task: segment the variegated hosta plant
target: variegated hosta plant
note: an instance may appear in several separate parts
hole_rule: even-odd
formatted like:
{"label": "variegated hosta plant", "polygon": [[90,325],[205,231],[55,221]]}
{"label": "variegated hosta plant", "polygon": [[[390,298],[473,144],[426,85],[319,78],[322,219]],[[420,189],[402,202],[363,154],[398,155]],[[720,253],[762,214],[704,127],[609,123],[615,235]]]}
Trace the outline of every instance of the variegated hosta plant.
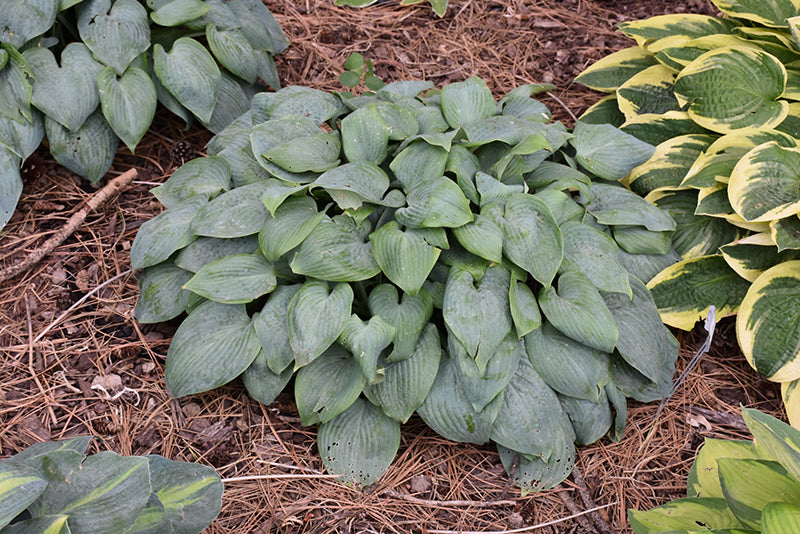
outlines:
{"label": "variegated hosta plant", "polygon": [[254,85],[259,79],[277,90],[279,83],[273,57],[288,45],[281,28],[261,0],[41,0],[2,0],[0,7],[0,230],[7,222],[15,208],[23,186],[20,174],[21,163],[39,146],[46,134],[52,156],[62,165],[93,182],[99,181],[110,167],[120,140],[133,152],[153,120],[158,102],[189,123],[194,117],[214,132],[219,131],[249,108],[251,96],[265,87]]}
{"label": "variegated hosta plant", "polygon": [[651,155],[654,148],[608,125],[578,125],[571,134],[532,95],[549,86],[526,85],[513,90],[497,103],[483,80],[473,78],[435,90],[426,82],[395,82],[372,94],[349,99],[299,86],[257,95],[250,110],[209,142],[208,156],[188,162],[152,192],[168,209],[140,228],[131,250],[132,267],[141,269],[136,318],[144,324],[165,321],[187,313],[170,344],[165,371],[167,387],[175,398],[210,390],[241,376],[251,397],[269,404],[294,377],[294,394],[303,425],[319,424],[319,451],[328,470],[357,486],[372,483],[386,470],[399,448],[401,424],[416,412],[438,433],[457,442],[495,442],[508,469],[519,458],[514,480],[528,491],[555,485],[571,472],[575,442],[590,443],[609,433],[619,437],[625,422],[627,395],[646,402],[661,397],[670,388],[678,346],[662,322],[642,281],[673,260],[667,253],[674,220],[616,182]]}
{"label": "variegated hosta plant", "polygon": [[[379,0],[335,0],[335,5],[345,5],[355,7],[365,7],[375,3]],[[448,0],[427,0],[429,1],[434,12],[440,17],[444,17],[448,4]],[[399,4],[405,6],[419,4],[426,0],[401,0]]]}
{"label": "variegated hosta plant", "polygon": [[687,496],[647,511],[628,510],[629,523],[635,534],[674,534],[697,533],[742,534],[795,534],[800,531],[800,432],[779,420],[753,409],[742,409],[744,420],[753,436],[753,440],[729,440],[707,439],[699,451],[689,473]]}
{"label": "variegated hosta plant", "polygon": [[[678,224],[672,243],[683,260],[661,272],[648,285],[666,324],[688,330],[714,306],[720,315],[738,313],[736,329],[741,348],[751,365],[768,379],[784,383],[784,399],[798,403],[793,384],[800,374],[800,163],[800,1],[749,2],[741,0],[713,0],[725,16],[718,18],[687,14],[662,16],[621,25],[621,31],[637,41],[637,45],[603,58],[579,76],[577,82],[612,94],[587,112],[583,121],[613,123],[628,133],[658,146],[650,160],[630,173],[624,181],[631,190],[670,212]],[[794,423],[800,425],[798,406],[788,409]]]}
{"label": "variegated hosta plant", "polygon": [[0,461],[0,534],[44,533],[49,534],[152,534],[174,533],[195,534],[206,528],[220,512],[223,484],[214,469],[203,465],[170,460],[157,455],[139,456],[121,456],[109,450],[88,456],[85,452],[92,438],[87,436],[55,442],[44,442],[33,445],[16,455]]}

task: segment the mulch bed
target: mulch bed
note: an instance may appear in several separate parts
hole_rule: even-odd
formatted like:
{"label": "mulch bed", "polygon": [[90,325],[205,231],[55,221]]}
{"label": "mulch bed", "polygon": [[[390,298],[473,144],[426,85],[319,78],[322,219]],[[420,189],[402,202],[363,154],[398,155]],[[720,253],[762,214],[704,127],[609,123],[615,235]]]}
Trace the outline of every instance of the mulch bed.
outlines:
{"label": "mulch bed", "polygon": [[[384,478],[362,493],[346,488],[324,473],[316,449],[315,427],[302,428],[290,392],[266,407],[250,399],[238,381],[209,393],[173,400],[162,382],[164,358],[176,324],[140,325],[132,317],[137,295],[136,273],[131,273],[128,252],[138,227],[162,210],[148,189],[164,181],[192,152],[201,153],[211,135],[198,127],[189,128],[164,111],[134,154],[121,148],[109,178],[135,167],[139,178],[112,201],[95,210],[68,240],[23,274],[0,283],[0,457],[11,455],[36,442],[81,434],[95,434],[94,450],[111,449],[123,454],[156,454],[213,465],[227,481],[222,513],[209,529],[210,533],[381,532],[498,532],[558,521],[534,531],[548,533],[627,532],[626,509],[645,509],[684,495],[689,467],[703,438],[747,438],[739,413],[740,404],[780,416],[779,388],[753,372],[738,350],[731,320],[720,322],[710,351],[687,377],[655,422],[656,405],[629,404],[628,426],[620,443],[604,441],[579,449],[576,474],[554,490],[524,496],[509,481],[493,448],[451,443],[432,433],[417,416],[404,426],[400,453]],[[428,79],[439,85],[481,75],[497,97],[524,83],[550,82],[558,88],[542,98],[559,120],[569,123],[601,96],[570,82],[586,65],[632,43],[613,31],[619,22],[670,12],[717,13],[707,0],[562,0],[451,0],[446,18],[437,18],[426,3],[407,8],[386,0],[362,10],[335,7],[332,0],[297,0],[267,3],[293,44],[277,61],[285,85],[300,84],[328,90],[343,90],[337,79],[350,52],[360,52],[374,61],[376,73],[385,80]],[[23,167],[25,187],[17,212],[0,237],[0,272],[45,242],[97,189],[55,164],[42,148]],[[706,336],[700,325],[692,333],[677,333],[683,348],[677,371],[682,370]],[[595,507],[605,507],[576,519],[560,520]]]}

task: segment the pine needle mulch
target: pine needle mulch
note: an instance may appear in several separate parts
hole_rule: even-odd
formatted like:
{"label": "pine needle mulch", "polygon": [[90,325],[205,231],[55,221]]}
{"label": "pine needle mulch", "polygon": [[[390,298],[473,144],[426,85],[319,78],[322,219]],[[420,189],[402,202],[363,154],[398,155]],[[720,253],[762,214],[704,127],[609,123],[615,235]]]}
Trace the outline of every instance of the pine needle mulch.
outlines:
{"label": "pine needle mulch", "polygon": [[[451,443],[434,434],[416,416],[404,426],[399,454],[384,478],[362,493],[345,487],[324,472],[316,450],[315,428],[302,428],[289,392],[267,407],[250,400],[239,381],[204,395],[171,400],[163,384],[163,361],[176,324],[140,325],[132,318],[137,296],[136,273],[131,273],[128,252],[138,227],[162,209],[147,190],[166,179],[187,158],[201,152],[211,135],[199,128],[188,128],[164,111],[133,155],[121,148],[108,179],[135,168],[138,178],[113,199],[91,213],[65,242],[21,274],[0,283],[0,457],[8,456],[35,442],[83,434],[97,435],[93,450],[111,449],[123,454],[155,454],[213,465],[227,482],[222,511],[209,533],[409,533],[536,531],[544,533],[627,532],[626,509],[646,509],[684,495],[689,466],[704,438],[748,438],[738,411],[741,403],[780,416],[779,388],[755,375],[739,353],[730,319],[718,325],[713,345],[654,422],[657,405],[629,404],[628,424],[623,439],[579,448],[576,473],[554,490],[524,496],[511,485],[493,448]],[[332,6],[332,0],[266,1],[293,43],[277,62],[284,83],[342,91],[337,79],[347,55],[358,51],[375,62],[376,73],[385,80],[428,79],[439,85],[479,75],[498,97],[522,83],[549,82],[558,88],[542,98],[558,119],[569,123],[600,96],[570,83],[576,74],[594,61],[631,43],[613,31],[617,23],[667,12],[662,2],[621,0],[452,0],[446,18],[436,18],[427,5],[401,8],[394,2],[381,2],[361,11]],[[0,274],[43,244],[98,191],[57,165],[42,149],[23,166],[25,188],[18,209],[0,239]],[[679,373],[703,341],[705,333],[699,326],[693,333],[679,333],[682,349]],[[668,10],[714,14],[707,0],[672,1]]]}

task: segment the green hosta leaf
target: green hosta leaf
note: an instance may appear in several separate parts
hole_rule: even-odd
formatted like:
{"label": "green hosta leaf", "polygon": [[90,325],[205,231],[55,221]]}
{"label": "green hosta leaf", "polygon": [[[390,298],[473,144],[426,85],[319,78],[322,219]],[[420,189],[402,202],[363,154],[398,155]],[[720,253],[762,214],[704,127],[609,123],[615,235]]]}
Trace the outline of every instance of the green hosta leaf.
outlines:
{"label": "green hosta leaf", "polygon": [[411,355],[404,360],[393,363],[385,362],[383,381],[373,384],[368,384],[363,391],[371,403],[381,408],[386,415],[401,423],[405,423],[423,403],[431,388],[438,370],[442,352],[438,332],[435,325],[428,324],[420,335]]}
{"label": "green hosta leaf", "polygon": [[53,53],[48,49],[40,47],[29,48],[23,55],[35,78],[31,101],[37,108],[44,112],[47,118],[74,132],[79,129],[99,105],[99,97],[96,81],[97,76],[103,68],[102,64],[94,60],[89,49],[81,43],[70,43],[61,54],[60,68]]}
{"label": "green hosta leaf", "polygon": [[619,225],[633,225],[642,226],[652,231],[673,231],[676,227],[675,222],[668,213],[654,206],[637,195],[622,187],[599,183],[592,183],[590,189],[591,201],[586,210],[592,214],[599,223],[610,226]]}
{"label": "green hosta leaf", "polygon": [[779,463],[765,460],[736,459],[724,458],[718,460],[717,465],[723,494],[729,507],[738,520],[747,527],[757,529],[761,528],[761,512],[770,502],[782,502],[794,505],[800,505],[800,485]]}
{"label": "green hosta leaf", "polygon": [[644,20],[620,23],[620,31],[627,36],[636,40],[640,46],[665,38],[675,36],[686,37],[690,39],[708,35],[729,33],[739,25],[736,21],[703,15],[691,14],[672,14],[652,17]]}
{"label": "green hosta leaf", "polygon": [[131,62],[138,56],[146,51],[150,45],[150,27],[145,8],[136,0],[115,0],[112,5],[111,0],[91,0],[81,2],[78,12],[78,28],[82,40],[101,62],[114,68],[116,74],[122,76]]}
{"label": "green hosta leaf", "polygon": [[36,469],[41,472],[43,459],[54,452],[61,451],[67,451],[74,454],[69,455],[69,457],[75,459],[76,464],[79,464],[85,456],[86,451],[93,439],[93,436],[75,436],[77,437],[56,441],[38,442],[28,447],[19,453],[11,457],[6,459],[9,464],[23,464],[29,467]]}
{"label": "green hosta leaf", "polygon": [[[469,148],[485,145],[495,141],[499,141],[512,146],[517,145],[533,134],[543,132],[540,124],[510,116],[500,115],[489,117],[479,122],[467,124],[462,127],[468,139],[463,145]],[[532,151],[549,147],[543,137],[538,142],[542,145]]]}
{"label": "green hosta leaf", "polygon": [[571,141],[577,151],[576,160],[584,167],[599,177],[608,180],[618,180],[626,176],[631,169],[647,161],[653,153],[654,149],[652,145],[643,142],[609,125],[595,125],[578,122],[573,132],[575,136]]}
{"label": "green hosta leaf", "polygon": [[365,323],[354,313],[347,322],[339,338],[339,342],[352,353],[363,374],[369,383],[379,381],[379,376],[383,373],[378,368],[378,359],[382,351],[391,344],[395,333],[395,327],[385,321],[379,316],[374,316]]}
{"label": "green hosta leaf", "polygon": [[417,181],[406,197],[407,207],[398,209],[395,214],[395,219],[404,226],[419,227],[458,227],[472,221],[474,217],[470,209],[468,201],[457,184],[448,178],[443,176],[426,182]]}
{"label": "green hosta leaf", "polygon": [[791,534],[800,530],[800,506],[787,503],[772,502],[766,505],[762,512],[761,523],[763,531],[776,534]]}
{"label": "green hosta leaf", "polygon": [[260,164],[269,171],[284,179],[304,183],[315,180],[316,175],[311,173],[323,172],[338,166],[341,143],[338,134],[322,132],[310,119],[303,117],[288,117],[280,120],[270,120],[253,127],[250,134],[252,149]]}
{"label": "green hosta leaf", "polygon": [[145,506],[150,494],[150,478],[147,460],[143,457],[124,457],[110,451],[104,451],[87,457],[81,464],[79,455],[75,463],[74,452],[68,457],[53,453],[43,460],[43,474],[49,485],[29,510],[34,517],[42,515],[69,515],[70,529],[75,532],[89,532],[101,534],[112,534],[126,531],[134,522],[140,510]]}
{"label": "green hosta leaf", "polygon": [[376,105],[372,104],[354,111],[341,121],[342,147],[347,160],[351,162],[362,161],[371,162],[378,165],[388,156],[389,127],[382,118]]}
{"label": "green hosta leaf", "polygon": [[174,336],[169,349],[165,369],[165,377],[170,394],[175,398],[211,390],[229,382],[241,374],[252,362],[260,349],[260,344],[243,305],[220,304],[212,301],[208,301],[195,308],[181,324]]}
{"label": "green hosta leaf", "polygon": [[225,257],[211,262],[202,267],[185,286],[189,290],[213,301],[231,304],[245,304],[275,289],[277,282],[274,265],[260,254],[239,254]]}
{"label": "green hosta leaf", "polygon": [[383,122],[385,122],[389,129],[389,140],[396,141],[401,141],[411,136],[416,135],[419,131],[419,125],[416,118],[412,112],[400,105],[388,102],[377,104],[377,109]]}
{"label": "green hosta leaf", "polygon": [[800,300],[797,283],[800,272],[800,261],[795,260],[782,263],[767,270],[753,282],[743,300],[737,316],[736,329],[741,349],[750,364],[763,375],[771,380],[781,382],[790,381],[800,377],[800,360],[798,356],[798,345],[800,341],[800,331],[798,327],[797,304]]}
{"label": "green hosta leaf", "polygon": [[20,116],[20,120],[15,120],[3,113],[0,107],[0,146],[8,149],[15,155],[23,159],[27,159],[40,145],[44,136],[44,124],[42,114],[37,110],[32,110],[32,122]]}
{"label": "green hosta leaf", "polygon": [[16,465],[3,461],[0,465],[0,511],[0,528],[4,527],[20,514],[32,503],[37,499],[47,486],[46,480],[42,478],[36,470],[24,465]]}
{"label": "green hosta leaf", "polygon": [[580,272],[598,289],[602,291],[623,293],[631,297],[631,288],[628,282],[628,275],[619,261],[617,247],[614,241],[603,232],[589,225],[573,221],[568,221],[559,226],[563,237],[564,255],[563,261],[558,271],[562,272],[572,270]]}
{"label": "green hosta leaf", "polygon": [[145,457],[149,463],[151,494],[150,501],[137,519],[136,523],[130,532],[137,534],[154,534],[167,531],[179,534],[187,534],[200,531],[206,528],[220,512],[222,503],[223,484],[213,468],[199,464],[173,461],[157,455],[149,455]]}
{"label": "green hosta leaf", "polygon": [[729,199],[734,210],[748,222],[766,222],[800,213],[800,197],[797,192],[800,184],[800,149],[780,147],[776,142],[769,142],[755,148],[746,154],[734,167],[728,186]]}
{"label": "green hosta leaf", "polygon": [[224,191],[228,191],[231,187],[231,168],[226,159],[218,156],[209,156],[192,160],[183,165],[173,172],[169,179],[161,185],[152,189],[151,193],[163,204],[169,209],[189,198],[196,195],[204,195],[211,198]]}
{"label": "green hosta leaf", "polygon": [[174,42],[171,50],[168,54],[161,45],[156,42],[153,51],[154,72],[164,86],[177,101],[192,112],[203,122],[208,122],[211,118],[217,99],[221,83],[221,74],[211,55],[200,43],[188,37],[181,37]]}
{"label": "green hosta leaf", "polygon": [[682,135],[709,133],[705,129],[695,123],[685,111],[670,111],[664,114],[647,114],[634,117],[622,124],[620,129],[644,142],[655,146],[675,137]]}
{"label": "green hosta leaf", "polygon": [[198,212],[206,203],[205,198],[195,196],[151,219],[142,224],[138,231],[130,252],[132,268],[139,269],[163,262],[176,251],[191,243],[196,237],[192,230],[192,221]]}
{"label": "green hosta leaf", "polygon": [[305,117],[312,121],[316,126],[320,126],[336,115],[341,109],[341,103],[335,95],[312,88],[301,86],[289,86],[275,93],[260,93],[253,99],[253,109],[261,108],[264,114],[264,119],[278,120],[291,117]]}
{"label": "green hosta leaf", "polygon": [[488,86],[480,78],[472,77],[467,80],[446,85],[441,92],[442,112],[447,122],[453,129],[484,120],[496,114],[497,110],[497,105]]}
{"label": "green hosta leaf", "polygon": [[607,306],[593,284],[582,274],[577,271],[568,271],[561,274],[558,281],[558,293],[554,287],[543,288],[538,295],[539,304],[545,316],[556,328],[569,337],[586,345],[605,352],[611,352],[617,344],[619,333],[617,326]]}
{"label": "green hosta leaf", "polygon": [[[474,221],[453,229],[453,233],[461,245],[468,251],[478,256],[499,264],[502,260],[503,240],[503,230],[501,226],[496,223],[497,217],[492,218],[481,213],[475,216]],[[496,205],[491,207],[487,206],[486,209],[497,209]]]}
{"label": "green hosta leaf", "polygon": [[0,229],[2,229],[11,217],[15,209],[23,188],[20,170],[21,160],[10,151],[0,146]]}
{"label": "green hosta leaf", "polygon": [[761,127],[770,128],[778,125],[788,116],[788,102],[776,99],[783,93],[786,82],[786,71],[780,60],[765,52],[743,47],[728,47],[707,52],[694,61],[681,72],[675,83],[675,94],[682,105],[688,104],[688,113],[693,120],[704,127],[723,134],[735,129],[746,127]]}
{"label": "green hosta leaf", "polygon": [[542,323],[541,314],[535,297],[531,289],[523,282],[512,276],[509,291],[509,302],[510,310],[516,332],[517,337],[522,337],[540,327]]}
{"label": "green hosta leaf", "polygon": [[4,3],[2,13],[0,13],[0,42],[8,43],[16,48],[20,48],[29,40],[44,33],[53,26],[59,10],[59,0],[10,0]]}
{"label": "green hosta leaf", "polygon": [[288,308],[291,299],[301,286],[297,285],[281,285],[270,295],[269,299],[260,312],[256,313],[253,317],[253,327],[262,346],[263,357],[268,367],[276,376],[283,373],[294,360],[294,354],[289,339]]}
{"label": "green hosta leaf", "polygon": [[368,298],[369,309],[373,316],[379,316],[388,324],[395,326],[396,330],[393,342],[393,350],[387,357],[387,363],[399,362],[412,357],[418,347],[420,335],[431,317],[433,312],[433,304],[430,294],[425,290],[421,290],[415,297],[404,292],[401,299],[399,298],[397,288],[390,284],[381,284],[373,289]]}
{"label": "green hosta leaf", "polygon": [[376,482],[389,466],[396,455],[400,442],[400,431],[399,424],[387,416],[378,408],[363,399],[357,399],[347,410],[334,419],[320,426],[318,434],[318,447],[327,472],[340,475],[339,480],[344,483],[360,487]]}
{"label": "green hosta leaf", "polygon": [[740,276],[751,282],[755,281],[764,271],[780,263],[798,258],[799,253],[795,250],[786,250],[779,252],[772,237],[766,233],[758,233],[721,247],[720,251],[728,264]]}
{"label": "green hosta leaf", "polygon": [[714,3],[719,10],[726,14],[736,18],[749,20],[765,26],[779,28],[787,28],[786,19],[796,16],[800,13],[800,4],[795,0],[784,0],[776,2],[760,2],[757,0],[715,0]]}
{"label": "green hosta leaf", "polygon": [[261,198],[262,203],[266,206],[270,214],[274,216],[279,206],[288,198],[294,194],[309,188],[309,186],[290,183],[285,182],[279,179],[268,179],[262,182],[264,189]]}
{"label": "green hosta leaf", "polygon": [[441,250],[428,242],[425,233],[413,229],[401,230],[396,221],[391,221],[369,235],[374,259],[387,277],[407,293],[415,296],[419,291],[436,263]]}
{"label": "green hosta leaf", "polygon": [[268,364],[267,357],[264,350],[260,350],[252,364],[242,373],[242,379],[249,395],[259,402],[265,405],[272,403],[275,399],[284,389],[294,375],[294,370],[290,367],[286,367],[279,375],[272,371]]}
{"label": "green hosta leaf", "polygon": [[724,498],[719,478],[717,466],[717,461],[722,458],[745,459],[758,459],[754,450],[752,441],[730,440],[724,440],[707,438],[698,452],[689,474],[687,482],[688,488],[688,497]]}
{"label": "green hosta leaf", "polygon": [[475,176],[475,185],[480,198],[480,205],[482,207],[488,204],[495,204],[499,206],[504,206],[507,200],[513,196],[525,192],[525,186],[521,184],[507,185],[492,176],[481,171],[478,171]]}
{"label": "green hosta leaf", "polygon": [[628,515],[628,520],[635,533],[679,532],[695,531],[701,524],[703,529],[738,529],[741,525],[728,507],[724,499],[714,498],[681,498],[647,511],[629,510]]}
{"label": "green hosta leaf", "polygon": [[395,156],[389,166],[395,176],[401,183],[405,191],[413,190],[418,183],[428,183],[443,177],[448,159],[448,153],[446,149],[428,143],[424,141],[416,141],[410,144]]}
{"label": "green hosta leaf", "polygon": [[142,70],[133,67],[126,70],[119,80],[113,67],[107,67],[98,76],[97,82],[103,114],[113,130],[133,153],[136,146],[149,127],[155,114],[157,103],[156,91],[149,75]]}
{"label": "green hosta leaf", "polygon": [[598,91],[612,92],[636,74],[651,66],[658,64],[656,57],[640,46],[633,46],[605,56],[583,71],[574,81]]}
{"label": "green hosta leaf", "polygon": [[292,270],[296,273],[323,280],[342,282],[364,280],[371,278],[380,272],[380,268],[373,257],[369,243],[365,242],[370,229],[369,222],[356,223],[352,218],[346,215],[342,215],[332,218],[326,216],[303,242],[291,263]]}
{"label": "green hosta leaf", "polygon": [[300,244],[317,227],[324,216],[324,212],[317,212],[316,204],[311,197],[296,197],[287,200],[275,210],[275,215],[269,217],[259,233],[259,242],[262,252],[266,258],[272,261],[276,261],[285,254]]}
{"label": "green hosta leaf", "polygon": [[530,493],[553,488],[566,479],[573,471],[575,459],[575,448],[572,442],[566,441],[555,448],[548,462],[536,456],[520,454],[498,444],[497,449],[502,463],[507,473],[512,476],[515,484],[522,488],[523,495]]}
{"label": "green hosta leaf", "polygon": [[3,531],[4,534],[26,534],[30,532],[34,532],[44,534],[71,534],[68,523],[69,515],[46,515],[41,517],[19,521],[7,527]]}
{"label": "green hosta leaf", "polygon": [[524,357],[525,346],[516,336],[510,335],[503,340],[487,364],[484,370],[479,369],[474,359],[468,355],[464,347],[453,335],[448,335],[448,352],[455,365],[457,379],[462,390],[476,411],[480,412],[502,392],[517,370],[520,358]]}
{"label": "green hosta leaf", "polygon": [[[315,181],[313,186],[323,187],[330,195],[333,200],[343,209],[358,209],[364,201],[374,204],[384,204],[384,196],[390,185],[390,180],[385,171],[370,161],[359,161],[340,165],[321,174]],[[386,200],[390,200],[387,195]]]}
{"label": "green hosta leaf", "polygon": [[139,278],[139,295],[134,313],[137,320],[141,323],[154,323],[166,321],[175,318],[183,312],[189,301],[190,292],[182,288],[192,277],[192,273],[176,266],[171,262],[166,262],[144,269]]}
{"label": "green hosta leaf", "polygon": [[255,0],[233,0],[227,4],[235,13],[239,22],[249,41],[256,47],[277,54],[286,49],[288,45],[288,41],[275,18],[262,2]]}
{"label": "green hosta leaf", "polygon": [[665,254],[631,254],[620,248],[619,253],[620,261],[628,272],[644,282],[649,282],[654,276],[667,267],[681,260],[680,256],[673,250]]}
{"label": "green hosta leaf", "polygon": [[562,408],[569,418],[576,436],[576,443],[580,445],[587,445],[595,442],[607,434],[611,427],[614,420],[605,391],[601,389],[599,401],[595,402],[558,395]]}
{"label": "green hosta leaf", "polygon": [[32,84],[34,80],[34,75],[23,56],[12,46],[0,44],[1,49],[8,57],[4,68],[0,69],[0,114],[17,121],[26,120],[30,121],[34,118],[31,113]]}
{"label": "green hosta leaf", "polygon": [[257,233],[267,221],[269,214],[265,206],[261,200],[261,196],[267,186],[263,183],[254,183],[233,189],[218,196],[198,211],[191,224],[191,229],[196,235],[223,238],[243,237]]}
{"label": "green hosta leaf", "polygon": [[619,108],[627,120],[637,116],[650,113],[661,114],[671,111],[680,111],[680,106],[674,94],[675,71],[662,65],[658,64],[649,67],[636,74],[622,84],[616,91]]}
{"label": "green hosta leaf", "polygon": [[349,352],[339,345],[332,345],[319,356],[298,371],[295,381],[294,393],[302,424],[309,425],[329,421],[340,414],[356,401],[364,387],[366,380],[359,364]]}
{"label": "green hosta leaf", "polygon": [[158,25],[167,27],[178,26],[200,18],[210,9],[210,6],[201,0],[169,0],[160,2],[155,9],[150,15],[151,19]]}
{"label": "green hosta leaf", "polygon": [[500,445],[522,453],[539,457],[547,462],[561,443],[574,441],[575,437],[568,419],[561,407],[555,392],[541,379],[526,358],[521,358],[515,374],[504,390],[503,403],[492,428],[491,439]]}
{"label": "green hosta leaf", "polygon": [[632,191],[640,195],[645,195],[659,188],[676,188],[680,186],[693,164],[716,138],[712,136],[703,134],[687,134],[670,139],[658,145],[654,153],[645,163],[633,170],[626,178]]}
{"label": "green hosta leaf", "polygon": [[800,471],[800,435],[796,429],[773,417],[753,409],[743,408],[742,413],[745,422],[754,437],[754,445],[756,454],[761,458],[773,459],[778,462],[796,479]]}
{"label": "green hosta leaf", "polygon": [[612,232],[614,240],[619,247],[632,254],[666,254],[672,249],[672,232],[652,232],[642,227],[628,227],[618,226],[613,228]]}
{"label": "green hosta leaf", "polygon": [[519,194],[509,199],[506,203],[504,216],[501,220],[504,234],[503,247],[505,256],[531,274],[536,280],[545,285],[550,285],[563,259],[563,239],[558,226],[547,204],[540,198],[533,195]]}
{"label": "green hosta leaf", "polygon": [[535,370],[550,387],[563,395],[594,402],[598,402],[600,398],[600,387],[609,381],[609,359],[603,352],[573,341],[561,333],[549,323],[545,323],[542,327],[525,336],[525,345],[528,357]]}
{"label": "green hosta leaf", "polygon": [[69,131],[48,116],[45,116],[45,129],[50,145],[51,153],[58,163],[94,183],[100,180],[110,168],[114,158],[118,144],[118,138],[98,110],[88,118],[81,127],[74,131]]}
{"label": "green hosta leaf", "polygon": [[482,411],[477,412],[458,383],[456,365],[447,355],[443,355],[432,387],[424,402],[417,411],[426,424],[438,434],[453,441],[480,444],[488,442],[491,436],[492,426],[503,403],[503,393],[498,394]]}
{"label": "green hosta leaf", "polygon": [[209,23],[206,27],[206,37],[212,52],[222,65],[232,73],[250,84],[254,84],[258,76],[259,65],[257,57],[260,51],[255,50],[246,37],[243,31],[237,28],[229,29],[220,29]]}
{"label": "green hosta leaf", "polygon": [[470,357],[474,359],[481,374],[485,371],[486,366],[512,327],[512,319],[510,315],[508,297],[510,282],[510,273],[501,266],[489,268],[480,280],[475,280],[470,272],[453,269],[447,281],[442,312],[447,326],[464,347]]}
{"label": "green hosta leaf", "polygon": [[[251,97],[255,90],[254,87],[246,85],[246,82],[236,79],[225,71],[221,71],[220,88],[212,115],[208,122],[203,122],[204,126],[214,133],[218,133],[225,129],[229,124],[238,118],[243,114],[249,112],[249,106]],[[252,179],[247,181],[252,183]]]}
{"label": "green hosta leaf", "polygon": [[289,303],[287,312],[288,318],[289,341],[295,356],[295,368],[297,369],[311,362],[326,350],[340,335],[350,317],[353,298],[353,291],[349,285],[344,283],[336,284],[330,291],[326,282],[308,281],[294,294]]}
{"label": "green hosta leaf", "polygon": [[228,239],[205,237],[198,238],[179,251],[175,258],[175,265],[190,272],[195,273],[210,262],[235,254],[252,254],[258,250],[258,244],[256,236],[250,236]]}
{"label": "green hosta leaf", "polygon": [[712,255],[682,261],[663,270],[648,283],[647,287],[658,308],[662,321],[668,325],[685,330],[691,330],[697,321],[705,317],[710,306],[715,305],[717,318],[736,313],[750,286],[749,282],[739,277],[727,264],[722,256]]}

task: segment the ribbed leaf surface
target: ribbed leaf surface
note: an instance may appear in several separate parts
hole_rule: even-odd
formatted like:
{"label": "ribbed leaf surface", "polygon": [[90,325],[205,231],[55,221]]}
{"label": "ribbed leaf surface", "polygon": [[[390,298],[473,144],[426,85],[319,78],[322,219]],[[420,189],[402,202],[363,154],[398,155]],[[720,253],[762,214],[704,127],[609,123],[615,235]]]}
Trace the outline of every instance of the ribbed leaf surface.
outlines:
{"label": "ribbed leaf surface", "polygon": [[138,231],[130,252],[132,268],[139,269],[158,264],[166,260],[174,252],[186,246],[196,238],[191,228],[192,221],[198,212],[206,203],[205,199],[201,197],[191,197],[186,201],[171,209],[142,224]]}
{"label": "ribbed leaf surface", "polygon": [[121,77],[117,78],[116,72],[112,67],[108,67],[99,74],[97,80],[101,106],[104,116],[113,130],[133,153],[136,146],[149,127],[155,114],[157,103],[156,91],[149,75],[143,70],[133,67],[126,70]]}
{"label": "ribbed leaf surface", "polygon": [[308,281],[294,294],[289,303],[287,312],[290,344],[295,355],[295,370],[308,364],[324,352],[339,336],[350,317],[353,298],[353,291],[349,285],[342,283],[334,285],[330,291],[326,282]]}
{"label": "ribbed leaf surface", "polygon": [[181,104],[197,116],[201,121],[208,122],[211,118],[220,88],[221,76],[219,69],[211,55],[200,43],[188,37],[181,37],[174,42],[171,50],[168,54],[161,45],[156,42],[153,51],[154,72],[164,86],[177,100]]}
{"label": "ribbed leaf surface", "polygon": [[115,0],[112,5],[111,0],[91,0],[82,2],[78,10],[78,28],[82,40],[101,62],[114,68],[116,74],[122,76],[131,62],[150,47],[150,26],[145,8],[135,0]]}
{"label": "ribbed leaf surface", "polygon": [[352,355],[340,345],[332,345],[321,355],[300,369],[295,379],[294,392],[299,414],[304,426],[329,421],[347,409],[359,396],[364,387],[366,380],[360,366]]}

